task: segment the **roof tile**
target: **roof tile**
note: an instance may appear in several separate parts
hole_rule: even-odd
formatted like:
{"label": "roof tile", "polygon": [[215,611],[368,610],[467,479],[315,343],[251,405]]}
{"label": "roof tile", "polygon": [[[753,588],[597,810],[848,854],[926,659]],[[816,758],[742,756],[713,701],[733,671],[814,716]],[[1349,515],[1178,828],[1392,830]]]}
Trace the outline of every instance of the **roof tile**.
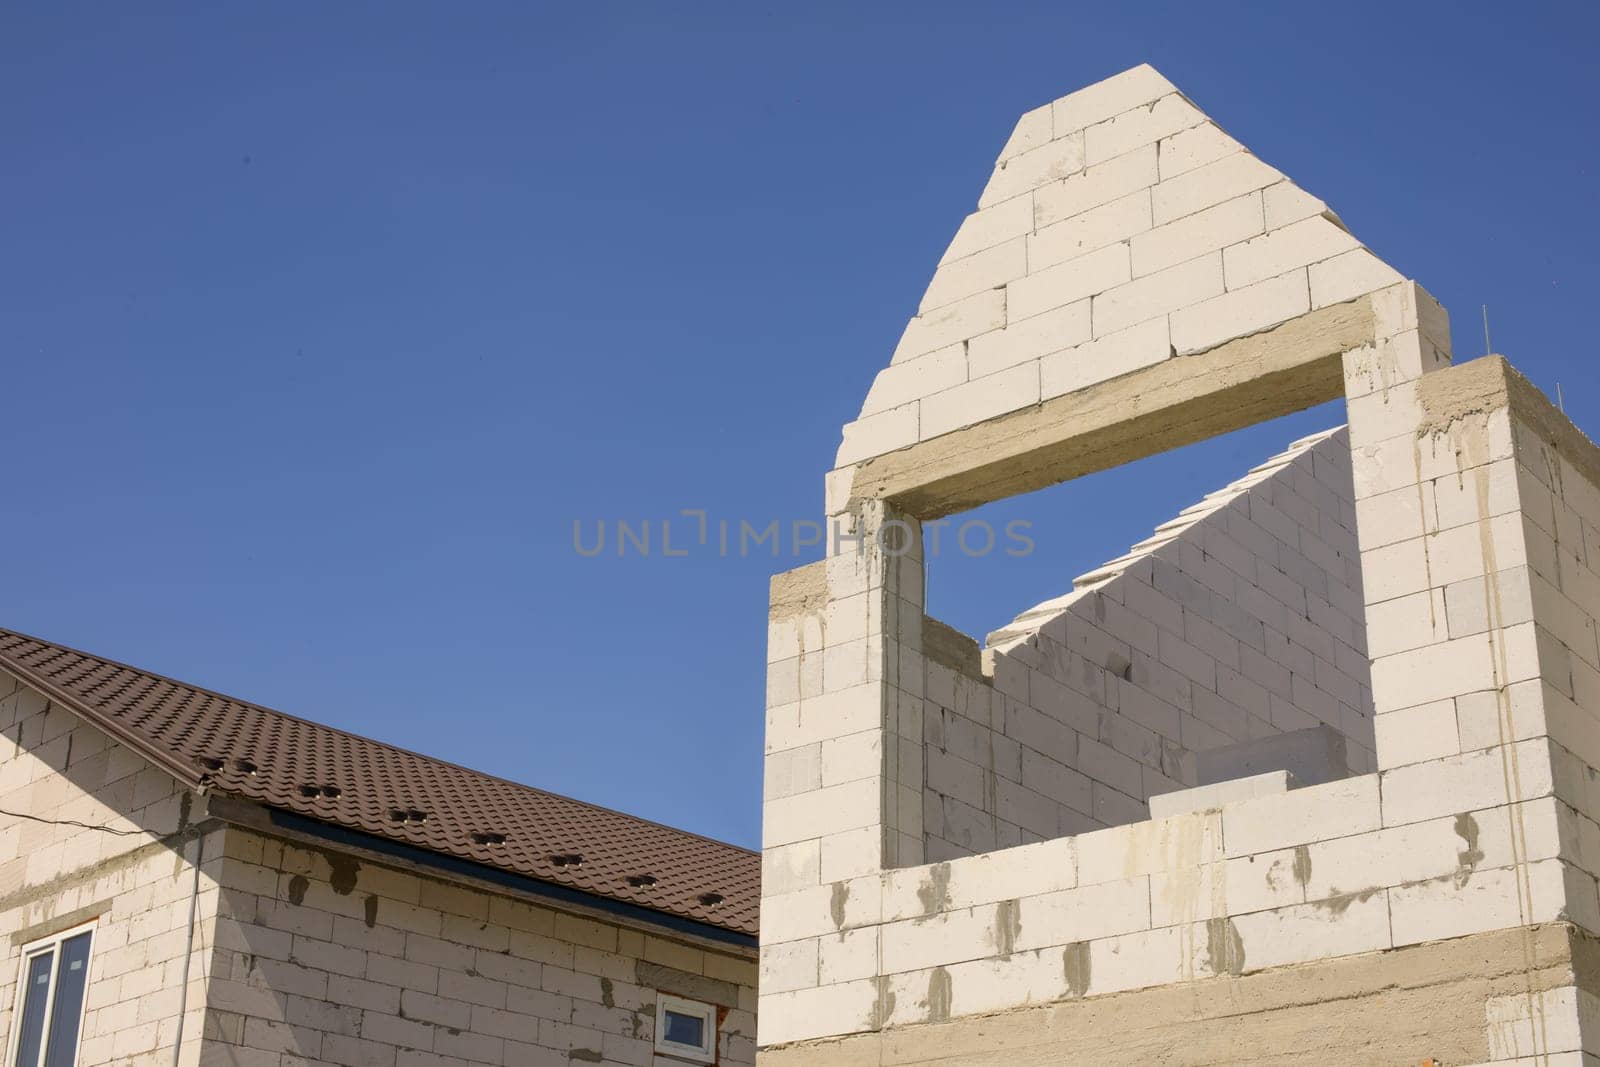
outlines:
{"label": "roof tile", "polygon": [[[193,784],[373,835],[744,934],[756,933],[759,896],[759,856],[748,850],[458,766],[22,634],[0,629],[0,665]],[[724,899],[708,907],[700,897],[717,893]]]}

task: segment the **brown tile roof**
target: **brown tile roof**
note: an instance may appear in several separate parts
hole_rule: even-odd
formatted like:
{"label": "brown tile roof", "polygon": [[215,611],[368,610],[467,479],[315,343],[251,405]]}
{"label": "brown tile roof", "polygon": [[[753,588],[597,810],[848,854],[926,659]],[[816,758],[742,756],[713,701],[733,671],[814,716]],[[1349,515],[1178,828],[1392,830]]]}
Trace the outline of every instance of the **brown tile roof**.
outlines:
{"label": "brown tile roof", "polygon": [[[740,934],[756,934],[759,893],[759,856],[748,850],[484,774],[22,634],[0,629],[0,665],[195,787],[256,802],[341,827]],[[652,884],[631,884],[642,876],[653,876]]]}

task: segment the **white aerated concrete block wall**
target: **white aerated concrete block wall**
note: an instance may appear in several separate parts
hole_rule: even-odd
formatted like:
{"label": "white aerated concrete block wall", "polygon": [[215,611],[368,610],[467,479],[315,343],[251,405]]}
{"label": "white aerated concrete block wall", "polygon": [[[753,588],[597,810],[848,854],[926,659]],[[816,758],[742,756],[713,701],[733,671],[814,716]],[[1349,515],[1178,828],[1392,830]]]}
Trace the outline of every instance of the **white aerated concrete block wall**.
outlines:
{"label": "white aerated concrete block wall", "polygon": [[1362,247],[1323,202],[1304,192],[1217,127],[1159,73],[1145,64],[1023,115],[1000,155],[977,207],[954,236],[886,369],[878,374],[856,421],[846,426],[835,464],[841,468],[1179,355],[1196,352],[1398,282],[1401,276]]}
{"label": "white aerated concrete block wall", "polygon": [[[761,1045],[866,1032],[1556,922],[1600,930],[1600,454],[1523,386],[1483,389],[1490,376],[1451,369],[1444,311],[1356,242],[1329,211],[1220,131],[1152,69],[1140,67],[1024,116],[842,445],[829,484],[830,510],[844,509],[849,466],[1362,296],[1345,325],[1371,314],[1371,342],[1344,354],[1350,467],[1320,478],[1316,443],[1257,473],[1242,495],[1208,501],[1064,598],[1040,605],[989,641],[990,678],[923,660],[917,566],[829,563],[829,604],[866,591],[869,684],[850,697],[772,706],[768,778],[810,795],[768,828],[762,920]],[[1183,782],[1187,750],[1321,722],[1344,733],[1360,776],[1161,820],[1136,822],[1150,793]],[[1484,1006],[1495,1063],[1574,1061],[1596,1030],[1593,1003],[1570,988]],[[877,719],[877,770],[853,763],[848,793],[821,771],[824,746]],[[818,772],[789,773],[773,758],[816,741]],[[869,531],[893,520],[881,503],[845,516]],[[825,671],[838,634],[816,627]],[[859,851],[836,843],[865,830]]]}
{"label": "white aerated concrete block wall", "polygon": [[[0,938],[6,953],[0,964],[0,1034],[11,1034],[22,945],[94,919],[78,1066],[172,1064],[182,1023],[181,1065],[200,1064],[208,992],[204,966],[216,919],[224,830],[215,824],[197,825],[188,818],[199,802],[180,788],[172,776],[5,673],[0,671],[0,731],[7,742],[0,758],[0,809],[16,815],[0,820]],[[193,863],[198,846],[205,848],[197,896]],[[195,936],[190,948],[191,898]]]}
{"label": "white aerated concrete block wall", "polygon": [[1163,820],[1133,824],[767,898],[759,1020],[762,1046],[894,1027],[1383,950],[1562,917],[1572,908],[1573,870],[1560,859],[1571,825],[1547,778],[1525,782],[1527,801],[1485,796],[1491,806],[1475,808],[1466,793],[1392,808],[1375,774]]}
{"label": "white aerated concrete block wall", "polygon": [[993,684],[929,662],[923,709],[928,741],[926,829],[929,859],[944,859],[1148,818],[1148,797],[1194,784],[1191,752],[1326,723],[1346,737],[1353,773],[1373,770],[1373,739],[1347,438],[1341,429],[1307,438],[1185,511],[1126,555],[1079,579],[1073,592],[1038,605],[989,638]]}
{"label": "white aerated concrete block wall", "polygon": [[[0,671],[0,728],[9,743],[0,761],[0,809],[22,815],[0,824],[0,1033],[11,1033],[22,945],[94,919],[78,1067],[165,1067],[169,1065],[436,1067],[466,1063],[534,1067],[581,1062],[652,1065],[656,1000],[663,991],[719,1006],[718,1063],[753,1064],[756,964],[748,958],[469,887],[425,878],[320,848],[302,847],[203,817],[203,800],[186,793],[169,774]],[[204,850],[198,883],[192,861],[199,845]]]}
{"label": "white aerated concrete block wall", "polygon": [[880,503],[868,502],[858,512],[834,517],[843,533],[826,560],[826,595],[813,609],[770,622],[763,819],[763,893],[787,891],[923,860],[922,556],[919,524],[902,520]]}
{"label": "white aerated concrete block wall", "polygon": [[365,1067],[441,1067],[464,1064],[564,1067],[578,1063],[646,1066],[679,1062],[655,1053],[657,999],[666,992],[717,1006],[717,1063],[750,1065],[754,1062],[755,962],[612,922],[295,844],[239,828],[230,828],[221,872],[222,904],[204,964],[210,993],[205,1063],[274,1067],[329,1063]]}
{"label": "white aerated concrete block wall", "polygon": [[[1411,946],[1495,930],[1562,921],[1600,932],[1600,772],[1600,648],[1595,635],[1600,606],[1599,458],[1573,459],[1571,439],[1553,440],[1550,421],[1469,397],[1459,413],[1439,413],[1441,391],[1418,386],[1424,373],[1450,373],[1443,312],[1409,282],[1375,297],[1375,343],[1346,356],[1353,477],[1361,577],[1348,591],[1368,608],[1377,772],[1162,820],[1130,823],[933,863],[770,891],[763,904],[763,956],[773,977],[760,996],[760,1043],[771,1046]],[[1024,617],[1021,632],[995,635],[993,687],[927,664],[925,698],[942,709],[926,772],[972,812],[999,805],[1000,776],[950,772],[950,760],[1022,766],[995,727],[1036,693],[1121,650],[1105,641],[1117,600],[1104,595],[1148,563],[1152,590],[1160,551],[1240,505],[1230,500],[1101,576],[1065,600]],[[1483,1020],[1498,1062],[1558,1062],[1577,1053],[1593,1008],[1569,987],[1540,995],[1545,1025],[1534,1028],[1526,998],[1489,1001]],[[1036,636],[1064,620],[1098,622],[1039,657]],[[935,839],[931,803],[929,853],[960,843]],[[1060,707],[1094,709],[1085,692]],[[1257,487],[1301,460],[1270,469]],[[1226,604],[1244,601],[1237,579]],[[1119,678],[1116,713],[1128,710]]]}

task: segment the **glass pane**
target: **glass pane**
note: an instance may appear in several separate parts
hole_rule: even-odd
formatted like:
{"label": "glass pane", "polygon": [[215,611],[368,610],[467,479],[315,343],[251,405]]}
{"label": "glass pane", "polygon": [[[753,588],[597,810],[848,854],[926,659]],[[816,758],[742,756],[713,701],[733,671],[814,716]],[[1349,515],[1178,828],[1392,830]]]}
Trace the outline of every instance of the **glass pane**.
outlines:
{"label": "glass pane", "polygon": [[702,1016],[685,1014],[668,1009],[665,1013],[666,1025],[665,1039],[669,1042],[701,1049],[705,1047],[704,1032],[705,1020]]}
{"label": "glass pane", "polygon": [[19,1067],[33,1067],[38,1064],[45,1019],[45,1014],[52,972],[53,951],[45,951],[31,958],[26,965],[24,980],[26,984],[20,1027],[17,1063]]}
{"label": "glass pane", "polygon": [[45,1067],[71,1067],[75,1060],[87,979],[90,942],[90,933],[86,932],[62,942],[51,1020]]}

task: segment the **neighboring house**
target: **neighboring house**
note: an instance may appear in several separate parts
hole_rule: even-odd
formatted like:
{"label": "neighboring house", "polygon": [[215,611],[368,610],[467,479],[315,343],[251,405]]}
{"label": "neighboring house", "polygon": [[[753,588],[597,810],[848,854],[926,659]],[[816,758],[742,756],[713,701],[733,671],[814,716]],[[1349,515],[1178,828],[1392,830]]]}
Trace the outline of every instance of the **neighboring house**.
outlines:
{"label": "neighboring house", "polygon": [[0,1029],[6,1034],[5,1067],[202,1064],[278,1067],[331,1064],[395,1067],[464,1063],[513,1065],[753,1063],[758,859],[746,850],[465,769],[24,635],[0,633],[0,934],[9,957],[0,968]]}
{"label": "neighboring house", "polygon": [[[1448,317],[1427,293],[1366,250],[1331,210],[1232,138],[1146,65],[1024,114],[842,443],[824,488],[838,553],[773,579],[770,613],[759,1026],[762,1067],[826,1064],[1423,1064],[1585,1067],[1600,1050],[1600,449],[1498,355],[1451,366]],[[1339,398],[1349,428],[1307,438],[1161,527],[1156,535],[979,641],[927,617],[923,530],[977,507]]]}

